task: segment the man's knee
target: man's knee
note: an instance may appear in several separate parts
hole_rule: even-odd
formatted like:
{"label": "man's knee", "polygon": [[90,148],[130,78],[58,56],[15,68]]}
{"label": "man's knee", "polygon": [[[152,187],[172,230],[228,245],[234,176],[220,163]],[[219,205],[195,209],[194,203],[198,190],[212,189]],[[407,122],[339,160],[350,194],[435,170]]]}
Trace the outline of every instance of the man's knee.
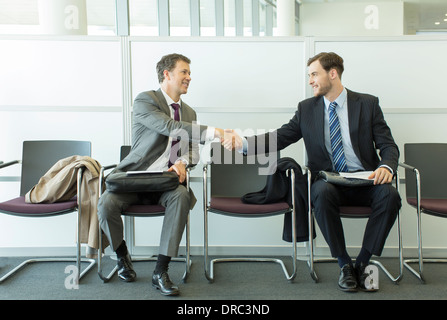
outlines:
{"label": "man's knee", "polygon": [[186,187],[182,185],[180,185],[174,190],[173,194],[173,198],[176,199],[177,199],[183,202],[184,201],[188,203],[190,202],[190,193]]}
{"label": "man's knee", "polygon": [[312,202],[314,205],[321,202],[325,202],[331,200],[333,200],[337,193],[336,187],[333,185],[322,180],[317,180],[312,184],[311,191],[311,197]]}
{"label": "man's knee", "polygon": [[103,193],[99,199],[98,204],[98,216],[100,220],[106,220],[112,216],[118,213],[120,216],[121,212],[123,203],[122,202],[116,194],[107,191]]}
{"label": "man's knee", "polygon": [[388,202],[390,206],[393,206],[400,210],[401,206],[401,198],[399,193],[396,188],[389,184],[386,184],[382,185],[378,185],[374,187],[377,191],[376,196],[377,194],[375,201],[379,203],[386,201]]}

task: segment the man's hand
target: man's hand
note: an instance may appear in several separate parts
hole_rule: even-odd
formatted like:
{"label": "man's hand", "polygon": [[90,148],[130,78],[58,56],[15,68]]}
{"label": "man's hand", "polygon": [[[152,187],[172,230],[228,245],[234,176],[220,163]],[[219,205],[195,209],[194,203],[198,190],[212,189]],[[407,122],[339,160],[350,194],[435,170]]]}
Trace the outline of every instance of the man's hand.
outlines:
{"label": "man's hand", "polygon": [[182,184],[185,181],[186,177],[186,168],[185,164],[181,161],[176,161],[176,163],[169,168],[168,171],[169,172],[175,171],[177,174],[179,178],[179,182]]}
{"label": "man's hand", "polygon": [[224,136],[224,130],[219,128],[215,128],[214,138],[219,138],[222,142],[222,140]]}
{"label": "man's hand", "polygon": [[374,179],[374,185],[390,183],[392,182],[393,177],[392,173],[386,168],[384,167],[380,167],[374,171],[368,178],[370,179]]}
{"label": "man's hand", "polygon": [[221,140],[222,145],[228,150],[230,150],[234,149],[238,150],[242,149],[243,146],[242,139],[234,130],[230,129],[225,129],[224,132],[224,136]]}

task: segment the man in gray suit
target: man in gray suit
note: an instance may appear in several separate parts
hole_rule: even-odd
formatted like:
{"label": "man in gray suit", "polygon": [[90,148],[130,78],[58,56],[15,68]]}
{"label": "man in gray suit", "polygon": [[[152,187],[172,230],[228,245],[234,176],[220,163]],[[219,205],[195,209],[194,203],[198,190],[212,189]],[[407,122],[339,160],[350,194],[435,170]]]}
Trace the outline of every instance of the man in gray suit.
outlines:
{"label": "man in gray suit", "polygon": [[118,260],[118,274],[120,279],[127,282],[134,281],[136,276],[123,236],[123,226],[121,214],[130,204],[147,203],[161,204],[166,208],[163,223],[157,264],[152,277],[152,284],[164,295],[179,295],[179,288],[170,281],[168,274],[168,265],[172,256],[177,256],[179,245],[186,223],[188,214],[196,201],[192,191],[188,191],[184,184],[186,176],[186,166],[197,164],[199,158],[198,143],[204,143],[223,136],[223,130],[196,124],[196,112],[180,99],[181,95],[186,94],[191,80],[190,73],[190,61],[187,57],[177,54],[171,54],[163,57],[157,64],[157,72],[161,88],[156,91],[149,91],[141,93],[136,97],[133,108],[132,146],[129,154],[117,167],[114,172],[140,171],[149,170],[174,171],[179,175],[179,185],[175,190],[158,193],[113,193],[106,191],[101,195],[98,206],[98,214],[101,227],[109,239],[112,249],[116,252]]}
{"label": "man in gray suit", "polygon": [[[344,291],[366,290],[364,281],[367,277],[365,270],[372,255],[381,255],[386,240],[390,230],[394,223],[401,205],[401,199],[395,188],[391,186],[393,173],[397,171],[399,151],[384,117],[377,97],[348,90],[342,84],[341,79],[344,68],[343,59],[336,54],[323,52],[309,59],[308,64],[309,83],[313,90],[315,96],[299,103],[297,111],[289,122],[267,136],[255,136],[243,139],[234,134],[233,140],[227,139],[223,143],[226,148],[236,147],[249,154],[257,153],[258,146],[262,143],[262,151],[280,150],[301,139],[304,140],[308,158],[307,165],[315,178],[319,171],[341,172],[346,171],[372,171],[369,178],[374,180],[373,185],[362,187],[345,187],[331,184],[319,179],[314,179],[311,189],[312,203],[316,219],[333,256],[337,258],[340,267],[339,288]],[[345,205],[362,206],[371,206],[372,210],[365,229],[362,247],[358,255],[354,266],[347,252],[342,224],[338,208]]]}

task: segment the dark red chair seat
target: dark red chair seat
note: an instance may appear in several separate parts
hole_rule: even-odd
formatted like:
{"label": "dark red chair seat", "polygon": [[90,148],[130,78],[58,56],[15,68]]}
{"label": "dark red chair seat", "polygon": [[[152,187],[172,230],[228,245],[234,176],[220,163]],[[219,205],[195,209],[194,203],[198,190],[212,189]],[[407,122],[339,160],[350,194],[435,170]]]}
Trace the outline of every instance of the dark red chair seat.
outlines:
{"label": "dark red chair seat", "polygon": [[[54,203],[46,203],[38,204],[25,202],[25,196],[27,192],[33,188],[51,167],[60,160],[74,155],[85,156],[91,156],[91,143],[87,141],[61,140],[40,140],[36,141],[23,141],[22,153],[22,157],[21,161],[17,160],[2,165],[2,169],[14,164],[21,164],[20,189],[19,197],[0,203],[0,213],[21,217],[30,218],[39,218],[56,216],[75,212],[77,217],[76,225],[78,226],[80,215],[77,204],[77,198],[74,197],[68,201],[62,201]],[[80,279],[93,267],[96,262],[94,259],[81,258],[81,245],[80,240],[81,228],[77,228],[76,235],[76,257],[38,258],[32,258],[24,261],[6,274],[0,278],[0,284],[26,265],[37,262],[71,262],[76,264],[77,275],[73,283],[79,283]],[[88,266],[81,271],[81,262],[89,262]],[[78,177],[82,174],[83,167],[78,170]]]}
{"label": "dark red chair seat", "polygon": [[267,215],[273,215],[286,212],[290,210],[289,206],[286,202],[282,202],[270,204],[246,204],[242,202],[240,197],[211,197],[210,203],[209,210],[216,211],[220,213],[232,215],[237,214],[242,214],[250,216]]}
{"label": "dark red chair seat", "polygon": [[37,204],[31,203],[26,203],[24,195],[16,198],[0,203],[0,212],[8,214],[17,216],[36,217],[40,217],[58,215],[71,212],[75,210],[77,206],[77,202],[76,198],[71,199],[73,200],[62,202]]}
{"label": "dark red chair seat", "polygon": [[[447,216],[447,199],[421,199],[421,209],[426,213],[438,216],[445,217]],[[412,206],[416,207],[417,205],[417,199],[415,198],[407,198],[407,202]]]}
{"label": "dark red chair seat", "polygon": [[372,212],[372,211],[371,207],[367,206],[341,206],[339,208],[341,216],[353,218],[364,218],[369,216]]}
{"label": "dark red chair seat", "polygon": [[122,213],[123,215],[134,216],[147,216],[164,215],[165,211],[165,207],[161,205],[131,205]]}
{"label": "dark red chair seat", "polygon": [[[416,214],[418,215],[417,224],[418,254],[418,259],[408,259],[404,260],[406,268],[417,277],[423,284],[425,281],[423,271],[423,264],[426,262],[434,263],[447,262],[447,259],[431,259],[423,258],[423,252],[422,237],[423,232],[421,215],[418,213],[423,213],[442,218],[447,218],[447,172],[444,168],[447,155],[447,143],[405,143],[404,148],[405,162],[398,164],[405,169],[405,181],[406,199],[408,204],[416,209]],[[410,263],[418,263],[418,270],[410,266]],[[432,227],[428,232],[434,232]],[[417,198],[421,199],[418,205]]]}

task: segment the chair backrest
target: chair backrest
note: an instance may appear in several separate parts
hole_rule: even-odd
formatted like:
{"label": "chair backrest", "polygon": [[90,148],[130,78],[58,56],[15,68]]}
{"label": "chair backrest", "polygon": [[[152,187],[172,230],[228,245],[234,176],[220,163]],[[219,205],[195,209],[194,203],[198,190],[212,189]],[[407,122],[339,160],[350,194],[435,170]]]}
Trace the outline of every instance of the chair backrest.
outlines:
{"label": "chair backrest", "polygon": [[126,145],[122,145],[120,149],[120,161],[121,161],[130,153],[131,147],[132,146]]}
{"label": "chair backrest", "polygon": [[[409,143],[404,145],[404,149],[405,163],[418,169],[421,176],[421,186],[422,198],[437,199],[447,199],[447,170],[444,169],[447,161],[447,143]],[[406,194],[407,198],[416,198],[416,184],[413,173],[410,170],[406,169],[405,179],[406,183]]]}
{"label": "chair backrest", "polygon": [[211,188],[210,193],[212,197],[240,197],[247,193],[260,191],[265,186],[267,177],[266,172],[269,165],[273,164],[269,159],[277,160],[279,156],[279,152],[275,154],[271,159],[268,155],[252,156],[244,156],[234,151],[229,151],[221,147],[220,143],[213,143],[211,146],[211,157],[212,161],[210,166],[211,170]]}
{"label": "chair backrest", "polygon": [[91,156],[91,142],[87,141],[76,141],[54,140],[47,141],[23,141],[22,158],[21,186],[20,195],[24,196],[33,186],[37,184],[39,180],[52,166],[60,160],[73,155]]}

